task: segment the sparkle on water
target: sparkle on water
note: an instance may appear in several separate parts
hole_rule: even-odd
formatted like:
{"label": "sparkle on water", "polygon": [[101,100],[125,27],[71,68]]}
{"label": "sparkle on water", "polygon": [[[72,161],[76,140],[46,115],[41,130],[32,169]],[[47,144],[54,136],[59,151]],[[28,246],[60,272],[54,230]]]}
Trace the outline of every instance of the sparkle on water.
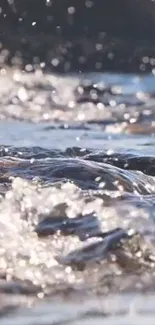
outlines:
{"label": "sparkle on water", "polygon": [[[11,58],[9,50],[0,44],[0,230],[0,325],[34,325],[69,324],[73,325],[114,324],[154,324],[155,280],[155,211],[154,207],[155,191],[155,160],[154,156],[155,112],[155,68],[154,56],[144,55],[139,63],[139,71],[146,71],[149,64],[151,73],[147,75],[103,73],[104,67],[100,54],[105,52],[106,62],[115,62],[115,54],[112,47],[107,53],[103,46],[103,38],[106,43],[106,35],[100,35],[95,43],[83,41],[84,55],[77,52],[77,64],[81,67],[87,66],[90,54],[97,53],[97,58],[92,65],[98,73],[69,73],[75,58],[71,56],[72,44],[68,42],[57,46],[57,55],[51,51],[47,61],[39,59],[39,53],[33,59],[33,64],[28,59],[29,50],[24,53],[27,62],[23,70],[21,53],[17,50]],[[34,36],[35,42],[30,38],[32,49],[37,48],[37,32],[40,28],[35,10],[30,20],[26,13],[20,15],[20,1],[8,0],[9,6],[16,17],[14,22],[19,26],[25,26]],[[29,43],[29,36],[19,41],[18,35],[9,34],[8,39],[11,52],[16,45]],[[72,26],[77,9],[75,5],[69,5],[65,15],[66,19],[65,26]],[[8,25],[5,3],[1,3],[0,14],[7,32]],[[84,6],[87,10],[93,10],[94,1],[86,0]],[[51,8],[54,2],[49,0],[43,2],[44,9]],[[53,74],[62,65],[66,74]],[[63,30],[62,26],[56,26],[56,35],[60,36]],[[45,72],[47,63],[51,66],[52,72]],[[48,15],[49,27],[53,22],[53,17]],[[10,59],[12,67],[6,66]],[[65,54],[69,58],[64,61]]]}
{"label": "sparkle on water", "polygon": [[[61,312],[59,300],[55,308],[60,308],[63,322],[66,311],[71,322],[83,316],[83,324],[90,323],[94,316],[98,325],[103,317],[97,309],[97,298],[102,305],[106,294],[128,293],[124,306],[126,314],[121,320],[133,324],[130,315],[131,302],[129,292],[154,291],[154,258],[154,208],[155,187],[154,176],[154,154],[153,122],[154,116],[153,75],[143,77],[119,75],[71,75],[67,77],[43,74],[40,70],[33,74],[17,71],[2,70],[0,79],[1,87],[0,104],[1,120],[1,181],[0,224],[1,228],[0,239],[0,288],[4,307],[10,305],[8,297],[12,297],[11,310],[17,305],[31,305],[36,303],[37,299],[47,302],[51,299],[61,299],[68,294],[68,303],[72,299],[76,299],[74,317],[69,311],[71,305],[63,305]],[[21,316],[15,316],[14,322],[22,322],[26,324],[34,317],[37,325],[38,311],[33,307],[28,320],[21,309]],[[79,306],[78,300],[81,295],[89,297],[86,311]],[[42,323],[52,324],[57,316],[47,310],[47,314]],[[90,308],[89,299],[93,299],[94,313],[89,317]],[[133,318],[134,322],[141,320],[139,314]],[[48,305],[41,307],[44,314]],[[116,314],[109,310],[103,314]],[[109,324],[113,324],[113,319],[109,317]],[[115,95],[115,106],[111,98]],[[110,232],[106,240],[104,237],[107,232]],[[117,316],[119,324],[122,316]],[[76,307],[80,309],[77,317]],[[117,314],[122,314],[121,307]],[[88,309],[88,317],[84,316]],[[112,232],[117,229],[116,235]],[[5,318],[0,323],[6,322]],[[8,317],[7,324],[11,321]]]}

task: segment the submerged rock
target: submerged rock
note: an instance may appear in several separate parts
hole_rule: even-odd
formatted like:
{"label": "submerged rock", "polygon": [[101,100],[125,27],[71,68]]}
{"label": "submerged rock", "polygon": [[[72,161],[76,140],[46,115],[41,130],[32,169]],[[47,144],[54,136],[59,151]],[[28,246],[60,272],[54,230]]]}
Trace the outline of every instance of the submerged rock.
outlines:
{"label": "submerged rock", "polygon": [[128,234],[123,230],[118,228],[106,233],[105,235],[103,232],[103,238],[97,238],[96,240],[95,236],[92,243],[92,241],[80,249],[74,251],[68,254],[68,256],[64,257],[59,257],[57,258],[60,263],[70,265],[75,264],[75,265],[80,263],[80,267],[82,262],[83,263],[87,263],[86,262],[91,260],[95,261],[99,261],[104,258],[107,257],[108,252],[114,249],[115,250],[118,244],[120,244],[122,240],[128,238]]}
{"label": "submerged rock", "polygon": [[94,236],[102,236],[98,219],[93,214],[82,216],[84,215],[80,215],[74,218],[69,218],[66,216],[62,217],[60,216],[56,216],[52,215],[45,218],[37,225],[35,230],[39,237],[42,237],[56,234],[58,232],[65,236],[71,235],[75,235],[79,237],[81,241]]}

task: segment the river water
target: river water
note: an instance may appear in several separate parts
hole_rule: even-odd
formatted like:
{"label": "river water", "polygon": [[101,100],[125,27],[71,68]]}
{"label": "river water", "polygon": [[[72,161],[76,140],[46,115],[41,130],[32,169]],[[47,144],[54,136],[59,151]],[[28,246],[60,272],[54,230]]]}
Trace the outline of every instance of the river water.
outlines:
{"label": "river water", "polygon": [[0,259],[0,324],[10,325],[81,324],[118,324],[129,325],[143,323],[154,324],[155,280],[155,202],[155,137],[155,78],[154,73],[146,75],[95,73],[63,74],[43,73],[41,69],[31,73],[12,68],[2,68],[0,78]]}

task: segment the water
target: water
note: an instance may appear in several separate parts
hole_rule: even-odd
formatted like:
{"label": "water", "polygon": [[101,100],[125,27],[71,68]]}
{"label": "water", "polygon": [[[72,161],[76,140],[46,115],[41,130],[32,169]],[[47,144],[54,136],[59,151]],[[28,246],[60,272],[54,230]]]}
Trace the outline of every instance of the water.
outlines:
{"label": "water", "polygon": [[1,73],[0,110],[1,119],[0,124],[0,216],[1,229],[0,240],[0,292],[2,304],[0,324],[53,324],[57,323],[86,324],[135,324],[154,321],[154,279],[155,255],[154,227],[155,212],[154,208],[155,188],[154,174],[155,170],[154,143],[154,74],[145,76],[116,74],[71,74],[67,76],[52,74],[43,74],[40,70],[29,74],[16,69],[2,69]]}
{"label": "water", "polygon": [[[155,99],[154,40],[151,32],[154,26],[153,3],[143,1],[141,7],[134,1],[124,4],[118,1],[116,6],[106,1],[78,3],[67,0],[62,7],[58,1],[28,0],[2,1],[0,15],[1,34],[0,55],[0,302],[0,325],[46,325],[56,324],[87,325],[100,324],[117,325],[150,324],[154,324],[155,280],[155,163]],[[102,8],[103,17],[99,16]],[[103,33],[103,29],[108,31],[108,34]],[[144,21],[146,10],[148,15]]]}

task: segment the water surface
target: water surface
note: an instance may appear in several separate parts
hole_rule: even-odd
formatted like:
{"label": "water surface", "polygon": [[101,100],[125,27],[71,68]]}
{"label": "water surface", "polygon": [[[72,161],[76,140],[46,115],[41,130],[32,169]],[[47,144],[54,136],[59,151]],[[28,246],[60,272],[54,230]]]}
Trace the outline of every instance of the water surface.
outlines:
{"label": "water surface", "polygon": [[152,325],[154,321],[155,259],[154,251],[155,213],[154,203],[155,195],[155,165],[154,144],[155,123],[154,74],[144,76],[116,74],[69,74],[65,76],[44,73],[40,70],[34,73],[28,73],[13,69],[2,68],[0,79],[0,215],[0,294],[2,303],[0,324],[76,324],[142,324],[148,322]]}

